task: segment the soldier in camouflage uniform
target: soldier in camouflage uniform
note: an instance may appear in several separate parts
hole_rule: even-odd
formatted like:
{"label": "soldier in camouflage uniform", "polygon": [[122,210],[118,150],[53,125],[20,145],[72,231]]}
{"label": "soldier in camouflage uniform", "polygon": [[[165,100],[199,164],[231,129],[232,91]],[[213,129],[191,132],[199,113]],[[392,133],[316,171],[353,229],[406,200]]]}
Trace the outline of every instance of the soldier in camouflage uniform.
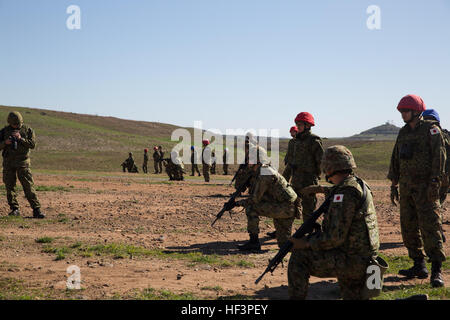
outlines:
{"label": "soldier in camouflage uniform", "polygon": [[163,159],[163,163],[166,169],[166,173],[168,174],[170,180],[183,181],[184,179],[183,174],[185,173],[184,169],[184,165],[176,151],[172,151],[171,154],[171,158],[169,159]]}
{"label": "soldier in camouflage uniform", "polygon": [[450,173],[449,175],[450,165],[450,139],[449,132],[446,130],[441,128],[439,115],[437,111],[433,109],[428,109],[423,112],[423,116],[425,120],[434,121],[436,125],[440,128],[444,138],[445,145],[447,158],[445,168],[445,174],[443,178],[441,183],[440,194],[440,203],[442,207],[446,199],[449,187],[449,179]]}
{"label": "soldier in camouflage uniform", "polygon": [[137,167],[134,160],[132,153],[130,151],[129,156],[122,164],[122,168],[123,167],[127,169],[129,173],[138,173]]}
{"label": "soldier in camouflage uniform", "polygon": [[320,164],[323,153],[322,141],[320,137],[311,133],[311,127],[316,125],[313,116],[307,112],[302,112],[294,119],[298,129],[296,138],[291,145],[291,150],[287,158],[291,160],[292,175],[291,184],[298,196],[301,198],[302,214],[304,221],[309,218],[311,214],[315,209],[317,201],[315,194],[309,195],[302,195],[300,191],[303,188],[310,185],[317,185],[320,178]]}
{"label": "soldier in camouflage uniform", "polygon": [[285,168],[282,175],[288,181],[290,181],[292,174],[292,168],[291,166],[294,148],[295,140],[298,130],[296,126],[294,126],[290,128],[290,132],[292,139],[288,141],[290,142],[288,144],[288,149],[284,159]]}
{"label": "soldier in camouflage uniform", "polygon": [[145,174],[148,173],[148,159],[149,161],[148,153],[148,149],[144,149],[144,156],[143,165],[142,167],[143,171]]}
{"label": "soldier in camouflage uniform", "polygon": [[202,141],[203,146],[202,155],[202,169],[205,181],[205,182],[209,182],[210,181],[210,177],[211,157],[211,148],[209,147],[210,141],[206,139]]}
{"label": "soldier in camouflage uniform", "polygon": [[160,154],[158,150],[158,147],[155,146],[154,149],[153,157],[154,163],[154,170],[155,170],[154,174],[156,174],[160,173],[159,170],[159,164],[161,159],[160,158]]}
{"label": "soldier in camouflage uniform", "polygon": [[226,148],[224,149],[223,158],[223,169],[224,175],[228,175],[228,150],[229,152],[228,148]]}
{"label": "soldier in camouflage uniform", "polygon": [[[443,248],[442,227],[442,221],[438,210],[439,206],[439,191],[442,180],[445,175],[445,169],[446,153],[444,139],[440,129],[435,122],[426,120],[421,116],[426,107],[422,99],[415,95],[407,95],[400,100],[397,108],[400,112],[406,125],[400,130],[392,155],[388,178],[392,181],[391,192],[391,200],[395,205],[395,200],[400,201],[400,218],[403,241],[408,251],[409,257],[415,261],[412,268],[399,271],[399,274],[410,278],[417,277],[423,279],[428,277],[428,271],[425,264],[424,255],[422,251],[422,242],[426,253],[432,263],[432,274],[430,280],[432,287],[439,287],[444,286],[441,270],[442,262],[446,260]],[[397,188],[400,184],[400,194]]]}
{"label": "soldier in camouflage uniform", "polygon": [[5,185],[7,196],[7,200],[11,210],[9,215],[14,216],[20,216],[19,205],[17,200],[16,185],[17,177],[23,188],[26,197],[33,211],[33,218],[44,218],[45,216],[40,210],[41,206],[36,194],[34,183],[30,167],[30,149],[34,149],[36,145],[35,135],[33,129],[23,124],[23,120],[22,115],[18,112],[11,112],[8,116],[7,121],[9,125],[0,130],[0,150],[2,150],[3,162],[3,181]]}
{"label": "soldier in camouflage uniform", "polygon": [[367,267],[378,258],[379,241],[377,219],[372,195],[365,182],[355,176],[352,169],[357,168],[351,152],[343,146],[332,146],[325,151],[322,162],[322,169],[334,186],[330,190],[330,205],[324,215],[321,231],[313,233],[307,237],[299,239],[290,238],[294,245],[288,267],[288,289],[290,299],[306,299],[310,276],[323,277],[337,277],[343,299],[369,299],[366,283]]}
{"label": "soldier in camouflage uniform", "polygon": [[261,151],[260,147],[256,146],[250,146],[249,150],[250,154],[257,154],[257,163],[253,165],[250,157],[247,173],[253,175],[254,179],[250,180],[250,198],[238,201],[236,206],[242,206],[246,208],[247,222],[247,230],[251,239],[238,249],[242,251],[261,250],[259,239],[259,217],[262,216],[273,218],[276,234],[277,243],[281,247],[289,238],[291,234],[293,222],[298,209],[297,201],[297,195],[284,178],[274,169],[269,164],[267,157]]}
{"label": "soldier in camouflage uniform", "polygon": [[197,162],[198,160],[198,156],[194,146],[191,146],[191,170],[192,172],[191,176],[194,176],[196,171],[199,177],[200,175],[201,177],[200,171],[199,171]]}
{"label": "soldier in camouflage uniform", "polygon": [[161,173],[162,173],[162,168],[163,164],[164,154],[162,146],[158,146],[158,150],[159,158],[157,166],[158,164],[158,172]]}

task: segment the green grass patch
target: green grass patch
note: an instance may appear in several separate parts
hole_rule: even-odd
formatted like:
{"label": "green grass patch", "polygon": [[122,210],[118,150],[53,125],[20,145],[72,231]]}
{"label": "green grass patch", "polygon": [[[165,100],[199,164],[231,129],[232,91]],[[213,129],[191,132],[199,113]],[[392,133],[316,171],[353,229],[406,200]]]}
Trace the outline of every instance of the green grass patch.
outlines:
{"label": "green grass patch", "polygon": [[418,285],[411,285],[413,286],[403,285],[391,287],[385,285],[383,288],[383,291],[380,296],[376,297],[375,300],[386,300],[403,299],[414,295],[423,294],[427,294],[429,297],[429,299],[438,300],[450,299],[450,288],[444,288],[446,287],[438,288],[433,288],[428,284],[422,284]]}
{"label": "green grass patch", "polygon": [[152,288],[147,288],[133,295],[133,299],[140,300],[196,300],[200,299],[193,294],[188,292],[188,293],[177,294],[165,289],[161,290],[157,290]]}
{"label": "green grass patch", "polygon": [[38,238],[34,241],[37,243],[50,243],[54,241],[54,238],[48,237],[40,237],[42,238]]}
{"label": "green grass patch", "polygon": [[[413,261],[407,256],[388,256],[380,254],[381,257],[388,263],[389,267],[386,273],[387,274],[398,274],[399,270],[402,269],[408,269],[413,266]],[[450,261],[447,260],[442,263],[442,269],[445,270],[450,270]],[[428,270],[431,270],[431,263],[426,263]]]}
{"label": "green grass patch", "polygon": [[202,290],[213,291],[218,292],[223,291],[223,288],[219,286],[206,286],[199,289]]}

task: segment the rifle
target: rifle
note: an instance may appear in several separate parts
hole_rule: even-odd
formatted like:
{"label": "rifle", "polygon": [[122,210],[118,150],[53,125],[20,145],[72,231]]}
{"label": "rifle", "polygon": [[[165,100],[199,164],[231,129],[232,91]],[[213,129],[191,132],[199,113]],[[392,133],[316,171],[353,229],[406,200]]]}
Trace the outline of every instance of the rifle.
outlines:
{"label": "rifle", "polygon": [[[322,214],[328,210],[331,200],[334,196],[334,192],[331,192],[329,195],[318,209],[312,213],[312,216],[301,225],[293,235],[292,237],[298,239],[303,237],[307,234],[309,234],[313,232],[316,226],[316,221]],[[292,250],[293,244],[291,241],[287,241],[280,249],[274,258],[270,260],[268,265],[263,274],[256,279],[255,284],[258,284],[262,279],[266,273],[270,272],[272,273],[283,260],[286,255]],[[361,186],[363,190],[362,204],[364,204],[366,200],[367,192],[367,188],[361,179],[356,177],[357,181]]]}
{"label": "rifle", "polygon": [[244,184],[243,184],[233,193],[228,201],[224,204],[222,209],[220,211],[216,216],[216,219],[212,222],[211,227],[222,217],[224,213],[231,210],[235,207],[236,207],[236,203],[235,199],[243,192],[245,191],[253,175],[250,175]]}
{"label": "rifle", "polygon": [[230,187],[234,181],[239,173],[240,173],[240,171],[244,169],[247,165],[248,164],[243,163],[245,164],[240,164],[238,169],[231,181],[230,183]]}

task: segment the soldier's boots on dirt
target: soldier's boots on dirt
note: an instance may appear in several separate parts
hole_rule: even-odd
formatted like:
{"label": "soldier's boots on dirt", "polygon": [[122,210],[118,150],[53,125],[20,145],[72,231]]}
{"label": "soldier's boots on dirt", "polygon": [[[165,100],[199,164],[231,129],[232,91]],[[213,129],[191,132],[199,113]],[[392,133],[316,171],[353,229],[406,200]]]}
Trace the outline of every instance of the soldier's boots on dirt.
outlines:
{"label": "soldier's boots on dirt", "polygon": [[442,262],[432,262],[432,271],[430,281],[431,286],[435,288],[444,286],[444,280],[443,280],[441,268],[442,268]]}
{"label": "soldier's boots on dirt", "polygon": [[414,264],[412,268],[399,270],[399,274],[408,278],[414,278],[416,277],[420,279],[424,279],[428,277],[428,270],[427,270],[424,258],[416,258],[418,259],[414,259]]}
{"label": "soldier's boots on dirt", "polygon": [[242,245],[238,245],[238,249],[241,251],[260,251],[261,249],[261,247],[259,239],[258,234],[250,234],[250,240],[244,244]]}
{"label": "soldier's boots on dirt", "polygon": [[45,216],[40,210],[40,208],[37,208],[33,209],[33,218],[41,219],[45,218]]}
{"label": "soldier's boots on dirt", "polygon": [[19,209],[13,209],[9,214],[9,216],[20,216],[20,212]]}
{"label": "soldier's boots on dirt", "polygon": [[275,239],[276,237],[276,231],[272,231],[274,232],[268,232],[266,235],[271,239]]}

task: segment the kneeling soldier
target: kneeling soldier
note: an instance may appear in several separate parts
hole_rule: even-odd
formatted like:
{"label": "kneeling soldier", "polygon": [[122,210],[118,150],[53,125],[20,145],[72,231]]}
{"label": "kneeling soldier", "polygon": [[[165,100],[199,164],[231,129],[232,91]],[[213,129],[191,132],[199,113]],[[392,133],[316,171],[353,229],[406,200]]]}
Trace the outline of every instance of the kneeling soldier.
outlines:
{"label": "kneeling soldier", "polygon": [[343,299],[368,299],[366,281],[367,269],[370,263],[375,260],[378,254],[379,242],[377,219],[372,195],[364,181],[358,178],[353,173],[353,169],[357,167],[350,151],[343,146],[332,146],[325,151],[321,164],[322,170],[326,173],[328,178],[335,186],[329,190],[331,199],[328,209],[325,213],[321,231],[312,234],[306,238],[297,239],[290,238],[294,245],[288,267],[288,285],[290,299],[306,299],[310,276],[323,277],[337,277]]}

